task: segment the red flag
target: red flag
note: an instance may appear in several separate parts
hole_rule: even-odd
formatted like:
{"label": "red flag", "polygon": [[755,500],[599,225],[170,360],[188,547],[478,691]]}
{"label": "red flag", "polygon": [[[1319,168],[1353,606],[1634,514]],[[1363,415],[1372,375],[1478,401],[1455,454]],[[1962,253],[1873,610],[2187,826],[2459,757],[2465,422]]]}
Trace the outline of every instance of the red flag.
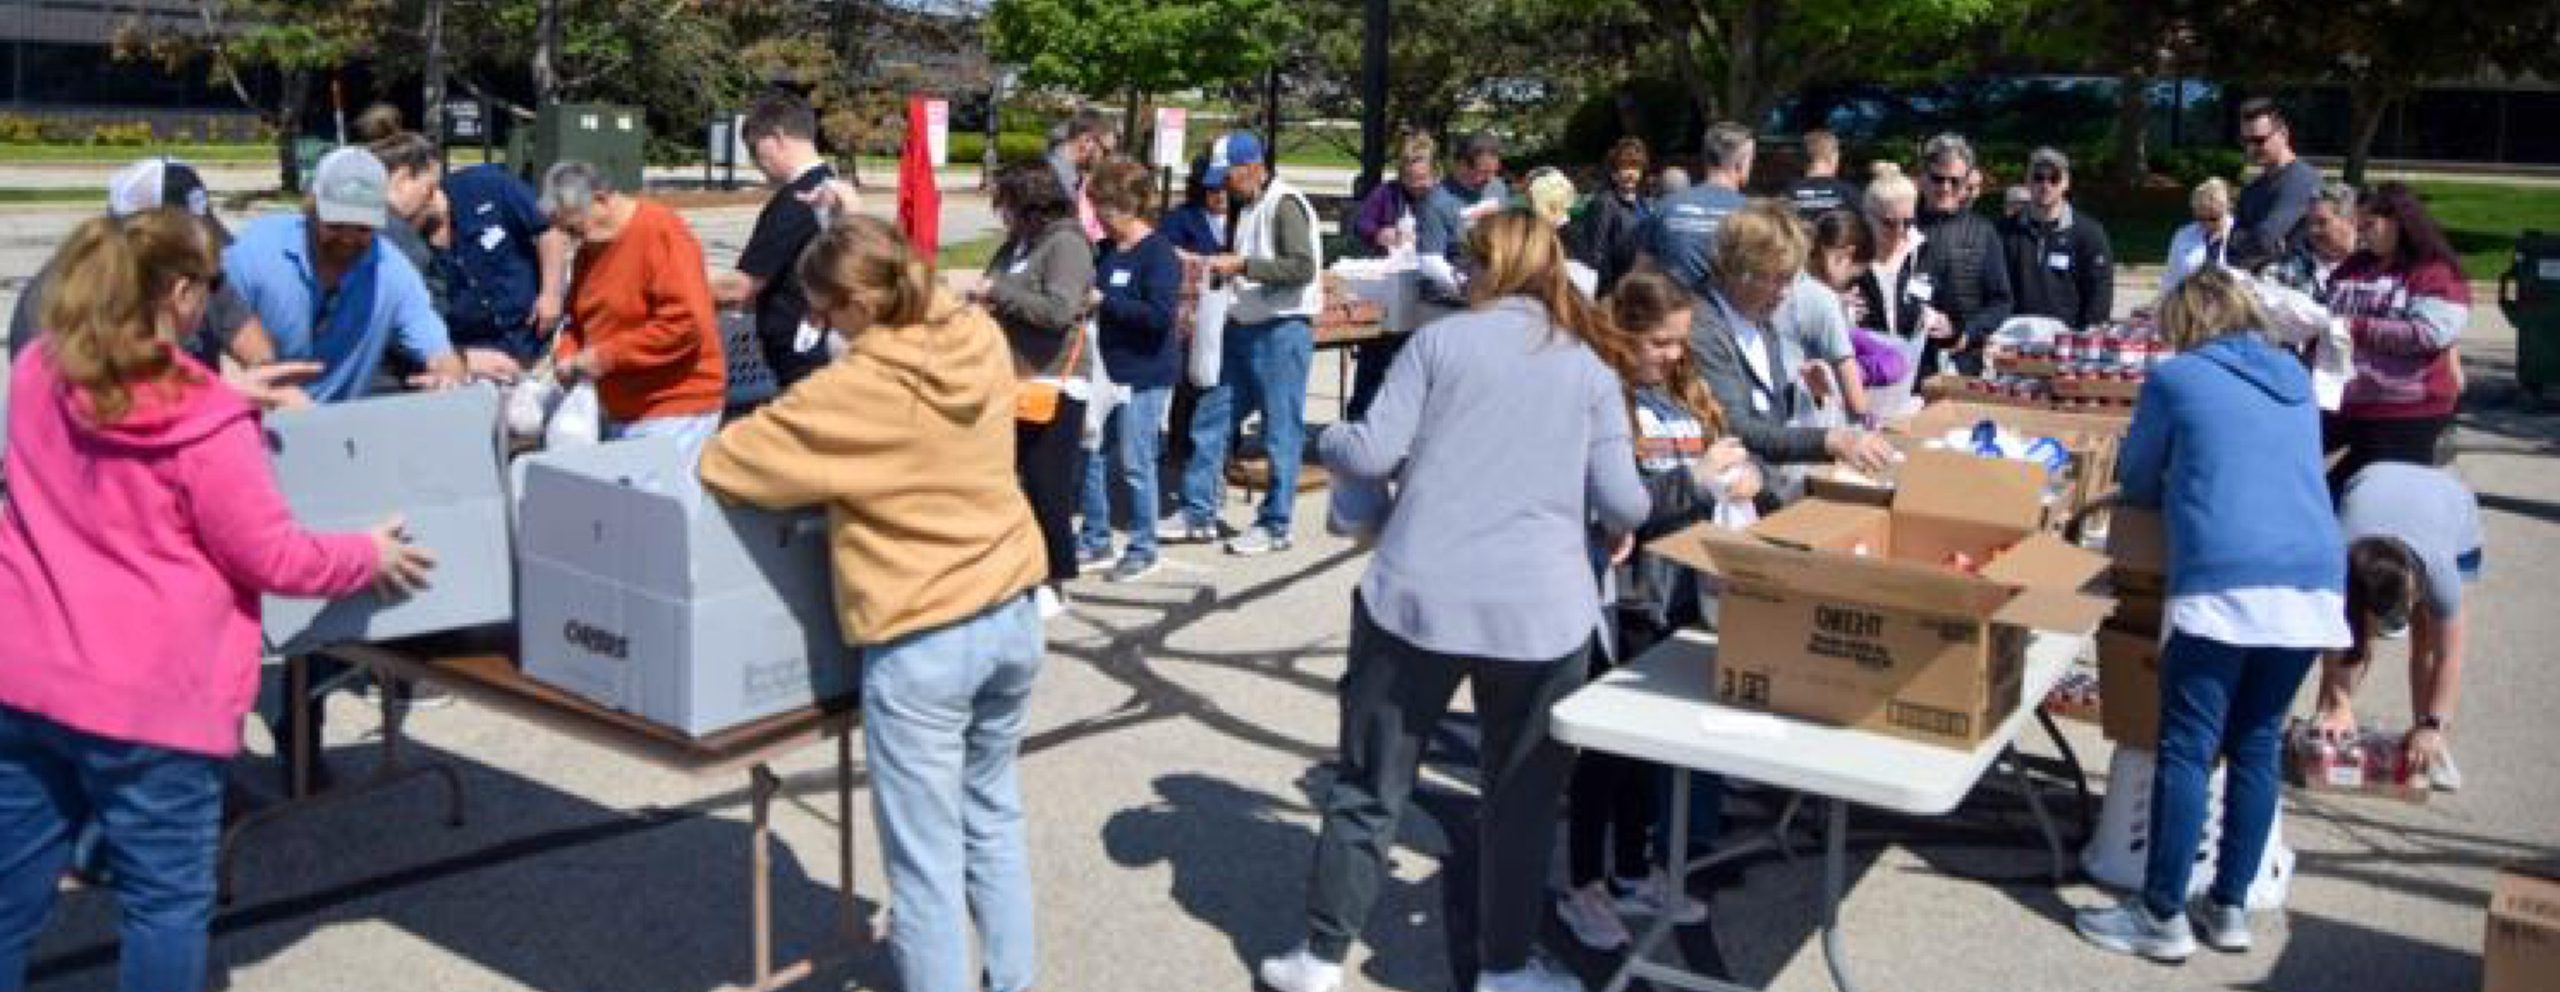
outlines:
{"label": "red flag", "polygon": [[908,105],[908,128],[902,152],[898,196],[898,225],[911,244],[924,258],[933,259],[938,253],[940,197],[935,181],[935,163],[931,160],[928,100],[921,96],[912,96]]}

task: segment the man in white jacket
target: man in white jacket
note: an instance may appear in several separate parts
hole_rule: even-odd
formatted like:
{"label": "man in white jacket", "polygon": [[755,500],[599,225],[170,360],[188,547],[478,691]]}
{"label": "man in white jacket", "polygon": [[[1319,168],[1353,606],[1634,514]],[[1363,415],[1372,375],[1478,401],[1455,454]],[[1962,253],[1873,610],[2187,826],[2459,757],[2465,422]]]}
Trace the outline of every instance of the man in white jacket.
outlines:
{"label": "man in white jacket", "polygon": [[1238,218],[1230,253],[1209,260],[1210,275],[1231,282],[1235,296],[1224,336],[1221,388],[1203,394],[1194,421],[1222,429],[1194,431],[1195,449],[1182,486],[1188,539],[1215,539],[1217,488],[1233,427],[1256,409],[1262,413],[1270,470],[1269,488],[1254,524],[1225,545],[1231,555],[1254,556],[1289,549],[1298,470],[1305,439],[1303,412],[1313,350],[1312,321],[1320,312],[1323,263],[1314,208],[1300,192],[1273,176],[1263,144],[1255,134],[1239,131],[1219,137],[1211,148],[1207,182],[1226,188]]}

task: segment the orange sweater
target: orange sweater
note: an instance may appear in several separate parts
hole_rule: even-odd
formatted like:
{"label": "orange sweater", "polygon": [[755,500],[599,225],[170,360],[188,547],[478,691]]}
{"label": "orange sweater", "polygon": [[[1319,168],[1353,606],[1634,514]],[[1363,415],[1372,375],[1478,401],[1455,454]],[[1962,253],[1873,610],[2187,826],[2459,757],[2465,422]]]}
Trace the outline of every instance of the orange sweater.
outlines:
{"label": "orange sweater", "polygon": [[602,369],[597,385],[600,403],[609,420],[625,424],[650,418],[720,413],[725,403],[726,369],[701,247],[682,219],[658,203],[640,199],[628,223],[610,241],[583,245],[576,258],[569,309],[572,321],[555,346],[555,359],[565,362],[584,348],[596,352]]}

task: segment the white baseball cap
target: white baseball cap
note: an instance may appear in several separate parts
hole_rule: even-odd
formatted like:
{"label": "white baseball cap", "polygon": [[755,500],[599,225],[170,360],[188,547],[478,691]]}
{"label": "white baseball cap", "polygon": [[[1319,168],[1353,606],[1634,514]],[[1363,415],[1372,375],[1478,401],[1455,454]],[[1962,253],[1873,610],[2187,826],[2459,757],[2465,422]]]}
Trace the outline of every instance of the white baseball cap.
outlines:
{"label": "white baseball cap", "polygon": [[350,224],[376,228],[384,226],[388,211],[388,174],[381,162],[368,150],[352,147],[341,147],[326,154],[317,163],[311,188],[318,220],[325,224]]}

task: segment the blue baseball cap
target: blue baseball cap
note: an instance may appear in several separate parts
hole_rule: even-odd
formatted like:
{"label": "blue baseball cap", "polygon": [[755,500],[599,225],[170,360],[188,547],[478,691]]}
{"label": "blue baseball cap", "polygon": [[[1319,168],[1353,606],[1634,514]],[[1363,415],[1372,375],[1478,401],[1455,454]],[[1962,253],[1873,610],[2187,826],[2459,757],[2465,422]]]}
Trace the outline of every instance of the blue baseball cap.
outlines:
{"label": "blue baseball cap", "polygon": [[1205,179],[1211,185],[1224,185],[1229,169],[1236,166],[1264,163],[1265,151],[1259,138],[1250,131],[1234,131],[1219,137],[1212,143]]}

